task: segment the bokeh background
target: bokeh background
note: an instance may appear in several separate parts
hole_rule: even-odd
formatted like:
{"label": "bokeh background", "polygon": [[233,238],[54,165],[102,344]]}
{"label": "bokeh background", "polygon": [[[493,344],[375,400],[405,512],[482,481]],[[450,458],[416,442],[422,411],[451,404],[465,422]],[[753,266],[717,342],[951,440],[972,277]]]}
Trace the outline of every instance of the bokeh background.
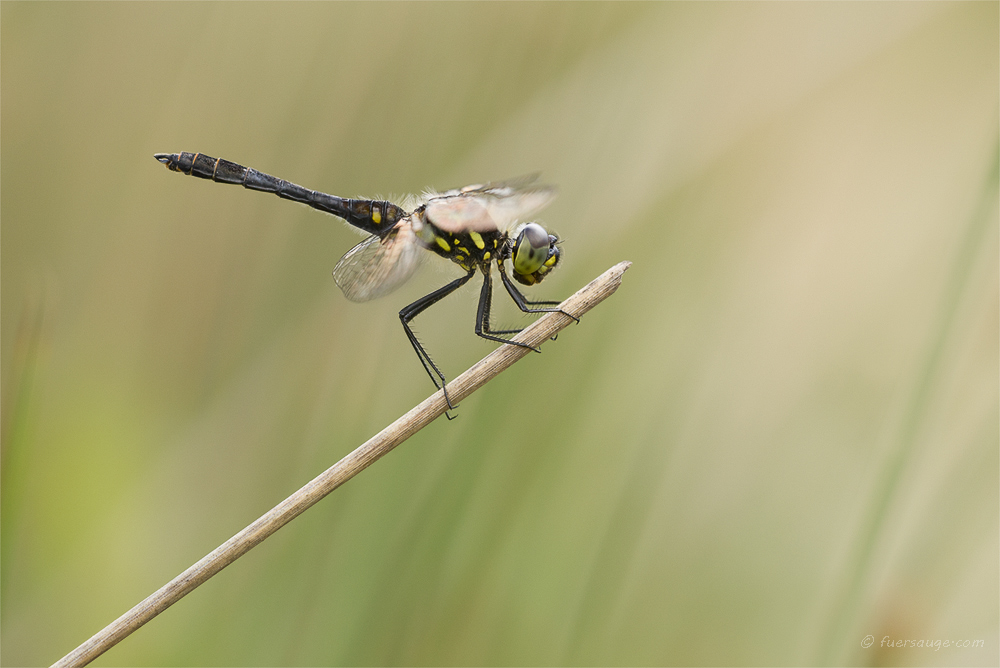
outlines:
{"label": "bokeh background", "polygon": [[[617,295],[462,404],[455,422],[439,420],[98,660],[98,665],[998,665],[1000,379],[998,309],[998,3],[515,4],[2,3],[2,23],[2,663],[46,665],[66,653],[421,400],[433,390],[399,327],[397,309],[457,274],[447,263],[431,260],[403,290],[369,304],[348,303],[328,273],[359,237],[339,220],[277,198],[170,173],[152,159],[153,152],[202,151],[337,195],[392,195],[540,172],[561,194],[540,219],[564,238],[564,264],[532,296],[561,299],[621,259],[635,262]],[[493,347],[472,334],[477,287],[469,287],[416,320],[422,339],[452,378]],[[526,322],[509,304],[497,313],[501,325]],[[887,648],[885,638],[943,646]]]}

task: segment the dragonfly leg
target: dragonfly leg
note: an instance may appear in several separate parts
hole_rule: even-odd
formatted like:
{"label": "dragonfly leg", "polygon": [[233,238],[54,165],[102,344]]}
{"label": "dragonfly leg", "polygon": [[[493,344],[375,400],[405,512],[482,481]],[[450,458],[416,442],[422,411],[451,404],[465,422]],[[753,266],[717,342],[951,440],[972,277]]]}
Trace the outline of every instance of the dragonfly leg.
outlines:
{"label": "dragonfly leg", "polygon": [[[449,409],[453,411],[456,407],[451,402],[446,389],[446,378],[417,339],[409,324],[415,317],[428,308],[450,294],[469,281],[476,271],[472,270],[467,274],[424,296],[400,310],[399,316],[406,335],[418,356],[418,358],[437,389],[442,389]],[[449,420],[453,418],[445,412]]]}
{"label": "dragonfly leg", "polygon": [[515,334],[521,331],[520,329],[514,330],[490,330],[490,323],[491,302],[492,294],[492,282],[490,273],[488,269],[484,273],[484,279],[477,311],[476,334],[481,337],[490,340],[523,347],[539,352],[540,350],[529,345],[497,336],[504,334]]}
{"label": "dragonfly leg", "polygon": [[[574,321],[579,322],[579,318],[559,308],[552,308],[552,306],[557,306],[561,302],[553,301],[532,301],[527,299],[518,289],[507,275],[503,267],[501,266],[500,277],[507,291],[520,310],[526,313],[535,313],[558,312],[563,314],[573,319]],[[549,306],[544,308],[531,308],[535,306]]]}

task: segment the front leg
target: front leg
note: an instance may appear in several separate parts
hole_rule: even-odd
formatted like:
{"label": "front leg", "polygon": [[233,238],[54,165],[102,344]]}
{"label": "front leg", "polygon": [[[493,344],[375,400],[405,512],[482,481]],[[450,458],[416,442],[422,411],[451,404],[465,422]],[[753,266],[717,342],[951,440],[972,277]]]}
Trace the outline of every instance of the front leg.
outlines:
{"label": "front leg", "polygon": [[530,301],[518,290],[511,279],[507,276],[503,263],[499,264],[501,279],[507,291],[519,309],[526,313],[536,313],[559,312],[573,319],[574,321],[579,322],[579,318],[559,308],[530,308],[534,306],[541,306],[546,305],[557,306],[562,302],[552,301]]}

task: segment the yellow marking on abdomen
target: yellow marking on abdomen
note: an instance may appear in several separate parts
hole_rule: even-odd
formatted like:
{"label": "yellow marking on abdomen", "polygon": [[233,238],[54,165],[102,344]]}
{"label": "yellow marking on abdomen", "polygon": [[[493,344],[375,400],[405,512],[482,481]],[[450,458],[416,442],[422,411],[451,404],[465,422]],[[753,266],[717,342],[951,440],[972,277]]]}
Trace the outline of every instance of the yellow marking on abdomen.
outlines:
{"label": "yellow marking on abdomen", "polygon": [[371,219],[376,225],[380,224],[382,219],[380,211],[378,208],[373,208]]}

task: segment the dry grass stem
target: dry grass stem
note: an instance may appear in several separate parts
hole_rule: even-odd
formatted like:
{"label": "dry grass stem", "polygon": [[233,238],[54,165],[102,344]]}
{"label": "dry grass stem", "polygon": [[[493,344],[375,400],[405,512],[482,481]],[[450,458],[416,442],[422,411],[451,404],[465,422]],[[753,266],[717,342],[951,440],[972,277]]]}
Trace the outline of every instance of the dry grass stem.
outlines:
{"label": "dry grass stem", "polygon": [[[54,664],[59,667],[84,666],[96,658],[210,578],[345,482],[444,413],[447,406],[442,392],[438,391],[421,403],[244,529]],[[447,385],[452,402],[459,402],[531,351],[520,346],[502,345]],[[616,291],[631,262],[621,262],[564,301],[560,308],[578,318]],[[537,348],[574,320],[562,313],[547,313],[514,338]]]}

